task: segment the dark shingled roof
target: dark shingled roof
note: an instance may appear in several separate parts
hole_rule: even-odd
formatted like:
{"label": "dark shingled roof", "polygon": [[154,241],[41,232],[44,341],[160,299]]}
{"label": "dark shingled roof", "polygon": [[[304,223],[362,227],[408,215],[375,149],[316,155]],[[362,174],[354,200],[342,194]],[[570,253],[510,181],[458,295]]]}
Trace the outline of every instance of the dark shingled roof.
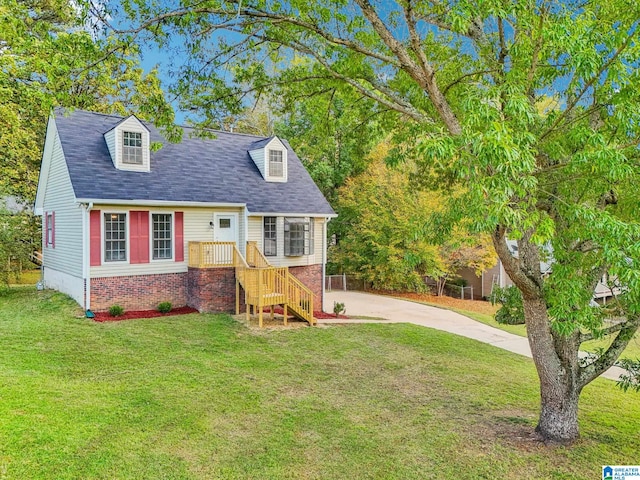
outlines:
{"label": "dark shingled roof", "polygon": [[242,134],[215,132],[216,139],[190,138],[191,129],[185,128],[182,143],[176,144],[168,143],[153,125],[143,122],[150,132],[150,142],[162,142],[163,146],[159,151],[151,152],[150,172],[136,172],[117,170],[113,164],[103,135],[122,121],[122,117],[112,116],[77,110],[66,114],[61,110],[55,110],[56,123],[76,198],[89,199],[227,203],[245,203],[251,213],[292,213],[330,215],[334,212],[288,143],[283,141],[288,150],[288,183],[266,182],[247,152],[265,146],[271,139]]}

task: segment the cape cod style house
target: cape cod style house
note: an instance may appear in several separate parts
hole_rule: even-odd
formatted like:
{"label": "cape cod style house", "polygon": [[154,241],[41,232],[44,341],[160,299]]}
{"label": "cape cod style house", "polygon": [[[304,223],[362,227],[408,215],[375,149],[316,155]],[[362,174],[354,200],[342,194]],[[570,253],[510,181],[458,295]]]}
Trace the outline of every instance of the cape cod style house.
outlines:
{"label": "cape cod style house", "polygon": [[[43,278],[45,286],[68,294],[87,310],[102,311],[117,303],[128,310],[153,309],[166,300],[177,306],[189,305],[201,311],[238,312],[250,306],[262,316],[262,307],[279,304],[293,314],[313,323],[313,309],[322,310],[327,223],[335,214],[287,142],[275,137],[267,138],[216,131],[213,139],[194,138],[186,127],[181,144],[168,144],[154,127],[131,116],[126,118],[83,111],[56,110],[49,119],[34,213],[43,217]],[[155,142],[162,142],[162,148],[154,152],[150,147]]]}

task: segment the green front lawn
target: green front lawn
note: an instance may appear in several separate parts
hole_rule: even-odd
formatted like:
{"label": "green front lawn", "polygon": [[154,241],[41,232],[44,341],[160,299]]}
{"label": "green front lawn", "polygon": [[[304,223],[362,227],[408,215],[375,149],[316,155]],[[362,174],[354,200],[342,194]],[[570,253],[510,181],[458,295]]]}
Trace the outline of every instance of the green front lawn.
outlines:
{"label": "green front lawn", "polygon": [[[526,337],[526,329],[524,325],[506,325],[497,323],[493,316],[488,314],[464,309],[448,307],[449,309],[485,324],[502,330],[514,334],[521,336]],[[640,332],[631,341],[621,356],[623,358],[636,359],[640,359]],[[607,348],[611,342],[606,340],[596,340],[587,342],[582,345],[582,350],[593,352],[601,348]],[[440,308],[444,308],[441,305],[431,302],[417,302]]]}
{"label": "green front lawn", "polygon": [[599,478],[602,464],[637,464],[640,445],[640,395],[620,392],[612,381],[598,380],[584,390],[580,414],[582,438],[574,447],[544,447],[529,436],[537,417],[538,395],[535,370],[528,359],[467,339],[411,325],[395,324],[342,326],[263,331],[248,330],[225,315],[193,315],[101,324],[75,317],[78,309],[63,295],[22,288],[0,297],[0,478],[15,479],[249,479],[360,479]]}

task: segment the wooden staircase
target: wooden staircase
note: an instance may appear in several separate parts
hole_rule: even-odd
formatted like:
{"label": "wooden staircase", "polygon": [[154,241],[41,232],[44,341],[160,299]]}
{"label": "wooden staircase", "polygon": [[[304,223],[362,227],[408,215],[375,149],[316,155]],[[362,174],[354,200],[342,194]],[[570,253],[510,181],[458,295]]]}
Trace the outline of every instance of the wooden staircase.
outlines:
{"label": "wooden staircase", "polygon": [[246,252],[246,262],[238,252],[238,263],[236,267],[236,314],[239,314],[239,287],[244,288],[247,318],[250,314],[249,308],[253,306],[254,313],[258,313],[260,327],[263,327],[263,313],[264,307],[271,306],[271,315],[273,318],[273,308],[280,304],[283,308],[284,322],[286,326],[289,313],[302,320],[306,321],[311,325],[315,325],[316,321],[313,315],[313,292],[288,271],[288,267],[274,267],[267,260],[257,246],[256,242],[248,242]]}
{"label": "wooden staircase", "polygon": [[282,306],[284,315],[284,322],[286,326],[289,313],[313,326],[317,323],[313,315],[313,292],[292,274],[287,267],[273,267],[259,249],[256,242],[247,242],[246,259],[241,255],[234,242],[189,242],[189,265],[199,268],[235,267],[236,289],[236,315],[240,312],[240,286],[244,291],[247,318],[249,318],[251,308],[259,318],[259,326],[263,327],[263,315],[265,307],[270,307],[272,318],[274,306]]}

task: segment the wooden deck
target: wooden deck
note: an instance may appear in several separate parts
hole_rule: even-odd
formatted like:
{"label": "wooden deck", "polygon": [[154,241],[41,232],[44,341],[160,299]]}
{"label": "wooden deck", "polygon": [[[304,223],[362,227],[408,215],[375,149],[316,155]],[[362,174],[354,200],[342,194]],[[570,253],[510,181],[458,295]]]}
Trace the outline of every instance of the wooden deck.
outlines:
{"label": "wooden deck", "polygon": [[273,267],[259,249],[256,242],[248,242],[246,250],[246,260],[238,250],[234,242],[189,242],[189,267],[200,268],[217,268],[234,267],[236,279],[236,314],[239,314],[240,304],[240,286],[245,291],[244,300],[247,318],[249,317],[251,308],[259,318],[259,326],[263,327],[263,313],[264,307],[282,305],[284,312],[284,322],[286,326],[288,312],[312,325],[316,323],[313,313],[313,292],[292,274],[287,267]]}

